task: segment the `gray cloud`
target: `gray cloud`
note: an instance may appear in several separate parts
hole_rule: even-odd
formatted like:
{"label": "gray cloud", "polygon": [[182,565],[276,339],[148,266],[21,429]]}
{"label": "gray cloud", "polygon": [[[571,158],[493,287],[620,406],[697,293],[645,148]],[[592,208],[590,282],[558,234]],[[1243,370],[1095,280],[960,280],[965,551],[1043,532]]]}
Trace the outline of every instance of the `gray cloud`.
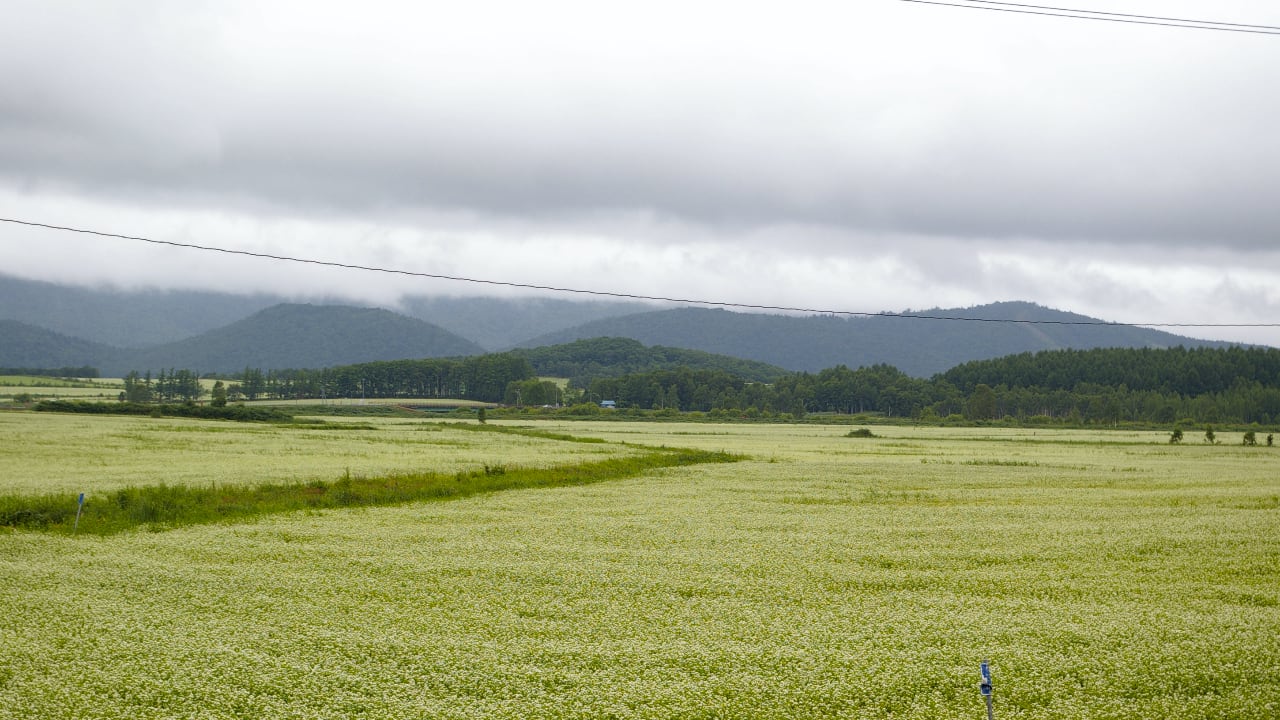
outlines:
{"label": "gray cloud", "polygon": [[[1002,37],[1009,24],[894,7],[866,9],[859,15],[901,32],[945,20],[966,33],[940,40],[932,34],[860,46],[820,39],[808,62],[785,61],[771,74],[750,43],[762,29],[716,38],[713,27],[694,27],[703,42],[725,42],[724,53],[685,67],[697,44],[676,41],[673,58],[642,57],[647,38],[621,38],[626,47],[612,62],[589,66],[593,43],[552,54],[549,42],[528,42],[496,60],[486,57],[483,27],[471,27],[467,52],[424,52],[387,18],[374,25],[410,55],[397,67],[322,22],[309,38],[305,18],[275,56],[260,35],[291,30],[287,24],[252,33],[245,47],[218,23],[246,29],[206,8],[205,27],[157,4],[142,3],[129,13],[94,7],[86,17],[29,6],[26,20],[64,40],[53,44],[20,23],[9,25],[0,120],[0,166],[14,182],[63,184],[92,192],[212,203],[256,200],[302,211],[363,213],[385,207],[464,208],[486,213],[532,216],[647,209],[693,222],[750,225],[801,222],[868,230],[969,237],[1013,236],[1262,245],[1274,241],[1280,217],[1271,189],[1280,184],[1280,143],[1269,129],[1280,102],[1263,88],[1280,85],[1274,42],[1264,38],[1199,39],[1170,31],[1087,29],[1022,22],[1021,31],[1041,34],[1039,45]],[[1010,43],[984,49],[975,40]]]}
{"label": "gray cloud", "polygon": [[[638,291],[695,276],[705,291],[740,292],[744,257],[771,269],[757,295],[788,304],[836,304],[842,284],[835,270],[861,274],[857,302],[876,310],[1019,298],[1115,317],[1126,305],[1157,309],[1173,300],[1144,269],[1170,266],[1187,299],[1278,308],[1280,299],[1264,290],[1280,273],[1274,250],[1280,237],[1280,140],[1271,125],[1280,113],[1280,46],[1271,38],[1028,18],[892,3],[704,4],[648,3],[634,8],[555,0],[537,7],[491,1],[446,8],[370,2],[359,9],[310,3],[168,3],[137,0],[107,5],[30,2],[13,4],[0,31],[0,184],[10,214],[32,207],[94,223],[125,218],[149,231],[197,240],[414,263],[420,246],[457,274],[486,275],[496,254],[515,258],[512,275],[566,285],[585,272],[624,268]],[[1280,11],[1227,1],[1211,9],[1218,18],[1280,24]],[[1204,14],[1199,3],[1169,2],[1162,13]],[[1112,10],[1142,11],[1133,1]]]}

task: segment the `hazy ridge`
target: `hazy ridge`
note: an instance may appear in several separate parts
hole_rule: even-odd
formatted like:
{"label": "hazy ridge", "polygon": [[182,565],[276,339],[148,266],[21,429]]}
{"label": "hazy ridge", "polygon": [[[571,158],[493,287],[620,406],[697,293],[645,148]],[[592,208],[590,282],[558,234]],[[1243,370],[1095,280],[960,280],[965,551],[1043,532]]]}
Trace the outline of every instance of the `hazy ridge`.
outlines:
{"label": "hazy ridge", "polygon": [[811,372],[840,365],[853,368],[887,363],[915,377],[927,377],[967,362],[1043,350],[1108,348],[1224,347],[1232,343],[1198,340],[1150,329],[1114,324],[1025,302],[1006,302],[976,307],[860,317],[743,313],[694,307],[657,309],[638,303],[584,302],[544,298],[407,298],[401,311],[336,304],[296,304],[268,295],[243,296],[202,292],[112,291],[70,287],[0,276],[0,367],[50,367],[92,365],[107,375],[177,366],[205,372],[233,372],[246,368],[313,368],[378,360],[472,355],[519,346],[527,350],[599,338],[626,338],[663,351],[630,352],[629,363],[640,357],[667,364],[686,361],[732,367],[727,360],[682,356],[675,350],[698,351],[757,364],[741,366],[747,374],[772,372],[768,367]]}
{"label": "hazy ridge", "polygon": [[[886,363],[916,377],[927,377],[965,362],[1031,351],[1115,347],[1225,347],[1232,343],[1198,340],[1150,329],[1112,324],[1058,324],[1103,321],[1022,302],[1007,302],[962,309],[935,309],[912,314],[847,317],[826,315],[794,316],[730,312],[722,309],[678,308],[600,320],[533,339],[524,344],[533,347],[603,336],[632,338],[646,344],[688,348],[764,362],[791,370],[812,372],[842,364],[852,368]],[[954,318],[962,320],[925,319],[911,315]]]}

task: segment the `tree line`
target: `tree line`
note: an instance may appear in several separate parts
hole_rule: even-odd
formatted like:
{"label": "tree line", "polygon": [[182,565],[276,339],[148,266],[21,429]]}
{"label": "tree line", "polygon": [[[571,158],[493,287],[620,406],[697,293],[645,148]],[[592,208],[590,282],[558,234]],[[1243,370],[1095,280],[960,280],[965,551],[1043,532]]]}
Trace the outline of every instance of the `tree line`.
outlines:
{"label": "tree line", "polygon": [[1016,421],[1109,424],[1128,422],[1166,424],[1184,421],[1203,423],[1280,423],[1280,350],[1256,348],[1192,349],[1177,348],[1169,350],[1104,349],[1080,351],[1045,351],[965,364],[929,379],[914,378],[887,364],[855,369],[839,366],[814,373],[794,373],[769,384],[747,382],[724,371],[663,370],[592,380],[584,390],[585,397],[593,401],[608,399],[623,407],[754,413],[872,413],[925,420],[947,418],[980,421],[1010,418]]}
{"label": "tree line", "polygon": [[1004,385],[1010,388],[1039,388],[1045,390],[1072,390],[1082,384],[1194,396],[1228,392],[1241,382],[1257,382],[1266,387],[1280,387],[1280,349],[1236,346],[1228,348],[1119,348],[1030,352],[962,364],[940,374],[939,378],[969,394],[977,384]]}
{"label": "tree line", "polygon": [[[1025,423],[1117,424],[1122,423],[1280,423],[1280,349],[1234,347],[1223,349],[1115,349],[1044,351],[968,363],[928,379],[915,378],[885,363],[854,369],[841,365],[814,373],[789,373],[766,383],[749,380],[724,369],[682,366],[570,381],[568,388],[538,378],[527,356],[517,353],[498,353],[455,359],[380,361],[320,369],[246,370],[228,377],[224,391],[229,399],[444,398],[533,406],[613,401],[621,408],[759,414],[862,413],[927,420],[985,421],[1007,419]],[[130,372],[121,398],[136,402],[196,400],[204,393],[194,372],[170,369],[155,377]]]}
{"label": "tree line", "polygon": [[[534,371],[528,360],[508,352],[457,359],[433,359],[381,361],[316,369],[263,369],[247,367],[243,372],[219,378],[226,381],[225,394],[227,400],[359,398],[448,398],[503,403],[512,384],[535,379]],[[192,401],[200,399],[205,393],[199,382],[199,375],[192,370],[170,370],[153,377],[149,370],[144,375],[134,371],[127,374],[121,399],[132,402],[170,401]]]}
{"label": "tree line", "polygon": [[200,374],[191,370],[162,369],[153,379],[150,369],[144,375],[132,370],[123,380],[124,388],[119,399],[124,402],[137,403],[160,402],[165,403],[178,401],[183,402],[193,402],[200,399],[205,393],[200,383]]}

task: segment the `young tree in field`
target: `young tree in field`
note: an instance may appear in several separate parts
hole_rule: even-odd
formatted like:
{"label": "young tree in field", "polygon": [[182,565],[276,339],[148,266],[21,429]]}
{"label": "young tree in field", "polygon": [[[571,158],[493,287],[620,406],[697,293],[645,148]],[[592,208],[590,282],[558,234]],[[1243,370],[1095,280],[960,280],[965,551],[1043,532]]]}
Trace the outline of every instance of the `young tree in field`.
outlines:
{"label": "young tree in field", "polygon": [[1256,446],[1256,436],[1254,431],[1250,430],[1245,433],[1243,437],[1242,444],[1246,446]]}
{"label": "young tree in field", "polygon": [[1216,442],[1216,436],[1212,426],[1207,426],[1204,435],[1204,439],[1206,443],[1213,444]]}
{"label": "young tree in field", "polygon": [[1183,438],[1183,431],[1180,429],[1175,429],[1171,434],[1169,441],[1170,444],[1177,444],[1181,442]]}
{"label": "young tree in field", "polygon": [[228,395],[227,389],[221,380],[217,380],[214,385],[211,392],[211,405],[214,407],[224,407],[227,405]]}

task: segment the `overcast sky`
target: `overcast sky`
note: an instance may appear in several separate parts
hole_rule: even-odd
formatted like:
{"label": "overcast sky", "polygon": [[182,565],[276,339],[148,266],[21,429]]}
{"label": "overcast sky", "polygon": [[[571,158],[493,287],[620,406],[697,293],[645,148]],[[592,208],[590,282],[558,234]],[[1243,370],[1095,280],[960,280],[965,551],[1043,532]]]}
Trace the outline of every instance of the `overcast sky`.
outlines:
{"label": "overcast sky", "polygon": [[[1023,300],[1122,322],[1280,323],[1280,36],[1201,31],[989,12],[887,0],[755,2],[542,2],[388,3],[7,0],[0,28],[0,216],[163,240],[505,282],[832,310],[893,311]],[[107,286],[254,290],[392,304],[402,294],[512,294],[492,286],[338,270],[0,224],[0,272],[31,278]],[[1067,7],[1280,26],[1280,4],[1269,0],[1062,0]],[[1185,330],[1187,335],[1280,344],[1280,328]]]}

